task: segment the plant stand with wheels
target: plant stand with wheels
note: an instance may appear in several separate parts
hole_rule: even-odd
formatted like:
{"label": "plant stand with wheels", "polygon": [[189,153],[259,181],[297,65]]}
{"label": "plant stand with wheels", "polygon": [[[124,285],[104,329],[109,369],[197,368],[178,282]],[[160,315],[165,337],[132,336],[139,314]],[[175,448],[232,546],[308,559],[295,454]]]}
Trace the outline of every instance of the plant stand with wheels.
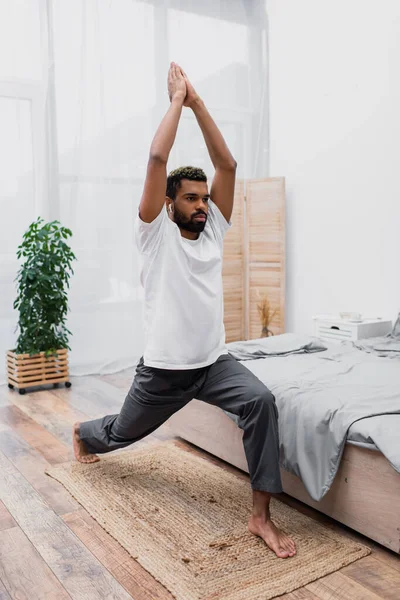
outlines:
{"label": "plant stand with wheels", "polygon": [[27,387],[38,387],[47,384],[53,384],[54,387],[61,383],[65,383],[66,388],[72,387],[69,380],[68,357],[68,349],[60,349],[53,355],[46,357],[44,352],[30,356],[29,354],[17,354],[12,351],[8,351],[7,356],[7,363],[8,385],[10,389],[18,389],[20,394],[25,394]]}

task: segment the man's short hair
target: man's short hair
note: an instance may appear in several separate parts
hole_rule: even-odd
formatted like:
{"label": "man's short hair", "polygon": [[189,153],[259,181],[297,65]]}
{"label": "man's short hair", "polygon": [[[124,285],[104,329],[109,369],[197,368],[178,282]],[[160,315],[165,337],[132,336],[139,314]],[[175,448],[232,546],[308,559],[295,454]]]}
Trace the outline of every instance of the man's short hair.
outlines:
{"label": "man's short hair", "polygon": [[207,177],[204,171],[200,168],[189,166],[184,166],[186,167],[181,167],[170,172],[167,178],[167,185],[166,194],[170,199],[175,200],[177,191],[181,186],[181,179],[187,179],[193,181],[198,181],[207,182]]}

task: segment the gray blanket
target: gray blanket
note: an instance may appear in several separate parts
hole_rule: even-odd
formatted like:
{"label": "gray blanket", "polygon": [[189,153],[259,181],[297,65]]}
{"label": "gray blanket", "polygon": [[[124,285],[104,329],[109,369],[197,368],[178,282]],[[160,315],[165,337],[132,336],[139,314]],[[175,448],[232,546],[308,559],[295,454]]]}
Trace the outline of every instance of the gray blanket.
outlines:
{"label": "gray blanket", "polygon": [[280,335],[245,341],[233,342],[227,345],[230,353],[238,360],[252,360],[268,356],[286,356],[291,354],[319,352],[328,348],[318,338],[314,338],[307,336],[301,336],[291,333],[286,333]]}
{"label": "gray blanket", "polygon": [[[349,341],[309,355],[304,348],[302,353],[293,337],[292,351],[287,345],[284,355],[266,349],[269,339],[273,345],[279,336],[261,340],[256,354],[257,360],[246,360],[243,364],[265,383],[275,395],[278,408],[281,451],[281,463],[284,468],[300,477],[312,498],[318,501],[326,494],[332,483],[338,468],[350,426],[357,421],[377,415],[400,414],[400,363],[396,360],[388,360],[360,350]],[[394,467],[400,472],[400,450],[397,439],[392,441],[397,447],[391,447],[389,452]],[[238,352],[238,343],[228,344],[228,348],[239,360],[248,350],[248,342],[244,342],[242,350]],[[374,438],[377,447],[385,453],[385,445]],[[236,422],[236,417],[228,413]],[[262,353],[267,357],[259,358]],[[286,343],[291,339],[286,337]]]}
{"label": "gray blanket", "polygon": [[370,338],[355,341],[354,346],[368,353],[372,353],[378,356],[394,359],[400,359],[400,313],[391,333],[384,337]]}

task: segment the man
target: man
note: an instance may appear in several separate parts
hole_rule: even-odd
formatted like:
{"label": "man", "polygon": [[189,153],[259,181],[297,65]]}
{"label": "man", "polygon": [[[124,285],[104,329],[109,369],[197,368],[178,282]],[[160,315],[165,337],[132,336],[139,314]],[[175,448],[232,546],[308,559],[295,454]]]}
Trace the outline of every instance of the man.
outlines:
{"label": "man", "polygon": [[[111,415],[93,421],[75,424],[73,436],[75,457],[84,464],[100,460],[95,453],[103,453],[132,444],[149,434],[194,398],[214,404],[239,416],[239,428],[244,430],[243,440],[253,493],[253,508],[248,525],[250,532],[262,538],[278,557],[285,558],[296,554],[294,542],[274,525],[270,517],[269,507],[271,495],[282,491],[279,467],[278,416],[274,397],[261,381],[226,352],[223,318],[222,258],[224,236],[228,229],[233,206],[236,164],[219,130],[185,74],[177,64],[171,63],[168,78],[168,88],[171,104],[158,129],[151,146],[145,183],[135,227],[136,240],[143,259],[142,281],[145,291],[145,352],[137,367],[135,378],[119,415]],[[185,167],[172,172],[167,179],[166,166],[176,133],[183,106],[192,108],[202,132],[216,172],[209,195],[205,173],[201,169]]]}

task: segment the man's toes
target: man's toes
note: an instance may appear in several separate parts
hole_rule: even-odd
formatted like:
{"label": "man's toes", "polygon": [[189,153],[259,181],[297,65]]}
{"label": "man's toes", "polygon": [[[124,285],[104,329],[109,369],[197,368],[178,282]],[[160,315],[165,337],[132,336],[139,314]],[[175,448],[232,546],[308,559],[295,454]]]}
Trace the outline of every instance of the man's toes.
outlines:
{"label": "man's toes", "polygon": [[288,537],[286,537],[285,540],[285,546],[289,549],[294,551],[295,549],[295,545],[292,539]]}
{"label": "man's toes", "polygon": [[295,549],[289,538],[286,538],[282,544],[282,545],[286,550],[288,552],[289,556],[293,556],[295,553]]}
{"label": "man's toes", "polygon": [[276,553],[278,557],[283,558],[287,558],[289,556],[289,552],[285,549],[284,548],[280,548]]}
{"label": "man's toes", "polygon": [[96,462],[100,460],[96,455],[90,455],[84,454],[79,457],[80,462],[87,464],[87,463],[91,463]]}

